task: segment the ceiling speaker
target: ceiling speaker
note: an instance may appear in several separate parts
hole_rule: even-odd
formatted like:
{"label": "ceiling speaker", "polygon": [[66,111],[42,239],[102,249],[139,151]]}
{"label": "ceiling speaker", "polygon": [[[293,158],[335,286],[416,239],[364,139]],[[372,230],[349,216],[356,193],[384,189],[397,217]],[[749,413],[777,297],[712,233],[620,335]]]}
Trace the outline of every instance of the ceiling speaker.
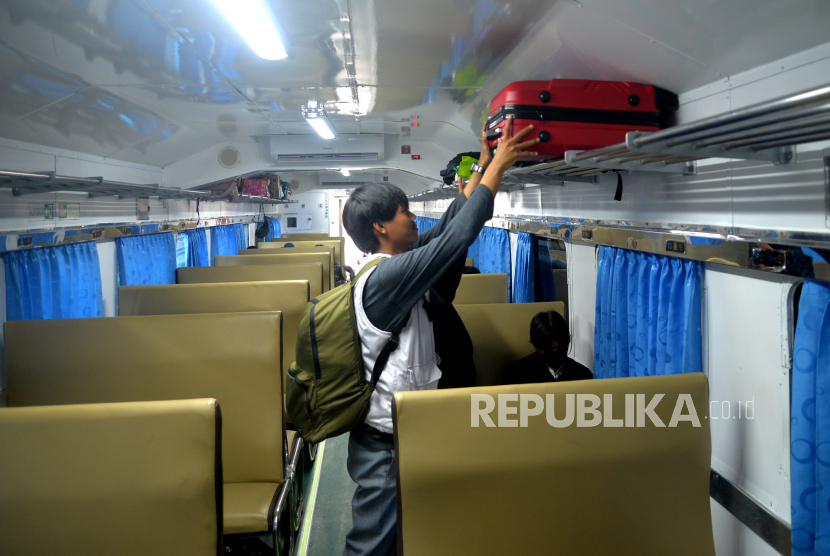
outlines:
{"label": "ceiling speaker", "polygon": [[229,169],[234,168],[239,164],[241,156],[239,150],[233,147],[227,146],[220,150],[218,157],[219,163],[224,167]]}

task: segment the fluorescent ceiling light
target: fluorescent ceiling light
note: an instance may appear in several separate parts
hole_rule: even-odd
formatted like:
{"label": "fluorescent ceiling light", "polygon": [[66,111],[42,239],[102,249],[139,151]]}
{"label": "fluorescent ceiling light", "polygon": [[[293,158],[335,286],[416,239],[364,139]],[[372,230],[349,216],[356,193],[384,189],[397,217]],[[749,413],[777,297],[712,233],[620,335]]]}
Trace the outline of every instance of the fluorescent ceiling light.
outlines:
{"label": "fluorescent ceiling light", "polygon": [[350,172],[349,169],[343,168],[340,169],[342,175],[345,177],[349,177],[350,176]]}
{"label": "fluorescent ceiling light", "polygon": [[259,57],[269,60],[279,60],[287,58],[289,54],[281,27],[267,0],[214,0],[216,5]]}
{"label": "fluorescent ceiling light", "polygon": [[302,106],[302,115],[315,131],[324,139],[329,140],[335,138],[335,131],[322,105],[311,99],[306,105]]}

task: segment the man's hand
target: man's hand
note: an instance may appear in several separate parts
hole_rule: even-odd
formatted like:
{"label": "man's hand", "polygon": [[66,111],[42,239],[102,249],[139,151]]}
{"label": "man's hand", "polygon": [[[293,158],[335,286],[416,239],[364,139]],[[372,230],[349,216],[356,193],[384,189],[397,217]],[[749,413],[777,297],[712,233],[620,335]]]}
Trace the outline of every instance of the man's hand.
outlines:
{"label": "man's hand", "polygon": [[478,165],[486,168],[492,159],[492,155],[487,138],[486,132],[487,126],[486,121],[482,128],[481,133],[481,150]]}
{"label": "man's hand", "polygon": [[486,185],[495,196],[498,192],[504,172],[512,166],[522,156],[536,156],[537,152],[523,150],[539,142],[539,138],[522,142],[523,138],[533,130],[534,126],[529,126],[513,136],[512,131],[513,116],[509,116],[506,122],[496,152],[485,173],[481,180],[482,184]]}
{"label": "man's hand", "polygon": [[532,124],[513,136],[512,132],[513,116],[509,116],[504,126],[502,135],[499,140],[497,150],[492,162],[492,164],[498,167],[503,172],[510,168],[522,156],[534,156],[538,153],[523,150],[536,144],[540,141],[538,138],[528,141],[521,140],[535,128]]}

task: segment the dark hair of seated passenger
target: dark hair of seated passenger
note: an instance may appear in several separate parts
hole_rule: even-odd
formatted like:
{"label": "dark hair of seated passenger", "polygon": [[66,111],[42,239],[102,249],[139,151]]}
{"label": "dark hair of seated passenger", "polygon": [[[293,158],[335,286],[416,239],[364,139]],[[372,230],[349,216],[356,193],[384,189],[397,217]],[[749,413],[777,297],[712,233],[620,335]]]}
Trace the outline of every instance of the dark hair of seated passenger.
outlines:
{"label": "dark hair of seated passenger", "polygon": [[530,328],[530,340],[537,351],[543,351],[548,349],[555,340],[564,352],[562,353],[567,353],[570,341],[569,332],[567,323],[562,315],[554,311],[540,312],[533,317]]}
{"label": "dark hair of seated passenger", "polygon": [[379,222],[387,222],[394,219],[400,208],[409,210],[408,200],[405,193],[399,188],[391,184],[375,183],[367,183],[354,190],[347,200],[343,209],[343,225],[357,247],[364,253],[373,253],[381,246],[374,232],[374,223]]}
{"label": "dark hair of seated passenger", "polygon": [[481,274],[480,270],[474,266],[465,266],[463,270],[462,269],[462,274]]}

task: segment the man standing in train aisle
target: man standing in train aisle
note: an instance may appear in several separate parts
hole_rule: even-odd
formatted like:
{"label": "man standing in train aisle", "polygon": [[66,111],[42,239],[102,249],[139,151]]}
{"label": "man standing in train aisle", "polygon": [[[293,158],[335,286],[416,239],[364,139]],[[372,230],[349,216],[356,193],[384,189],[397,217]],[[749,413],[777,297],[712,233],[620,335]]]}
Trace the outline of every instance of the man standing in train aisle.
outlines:
{"label": "man standing in train aisle", "polygon": [[538,139],[523,142],[522,138],[532,130],[531,126],[512,136],[512,116],[506,124],[495,155],[480,181],[484,186],[456,199],[436,225],[419,237],[406,195],[396,186],[369,183],[355,190],[344,207],[343,224],[359,249],[370,254],[358,263],[358,268],[377,258],[387,259],[365,273],[354,286],[354,303],[367,382],[377,358],[397,327],[404,322],[397,349],[391,354],[370,399],[370,407],[363,426],[350,432],[347,467],[350,476],[357,486],[352,503],[353,527],[347,536],[344,556],[384,556],[397,554],[396,484],[391,404],[394,394],[399,391],[435,389],[441,376],[437,363],[433,328],[424,305],[430,302],[430,290],[451,265],[464,255],[493,213],[494,200],[504,172],[522,156],[536,154],[522,150],[538,143]]}

